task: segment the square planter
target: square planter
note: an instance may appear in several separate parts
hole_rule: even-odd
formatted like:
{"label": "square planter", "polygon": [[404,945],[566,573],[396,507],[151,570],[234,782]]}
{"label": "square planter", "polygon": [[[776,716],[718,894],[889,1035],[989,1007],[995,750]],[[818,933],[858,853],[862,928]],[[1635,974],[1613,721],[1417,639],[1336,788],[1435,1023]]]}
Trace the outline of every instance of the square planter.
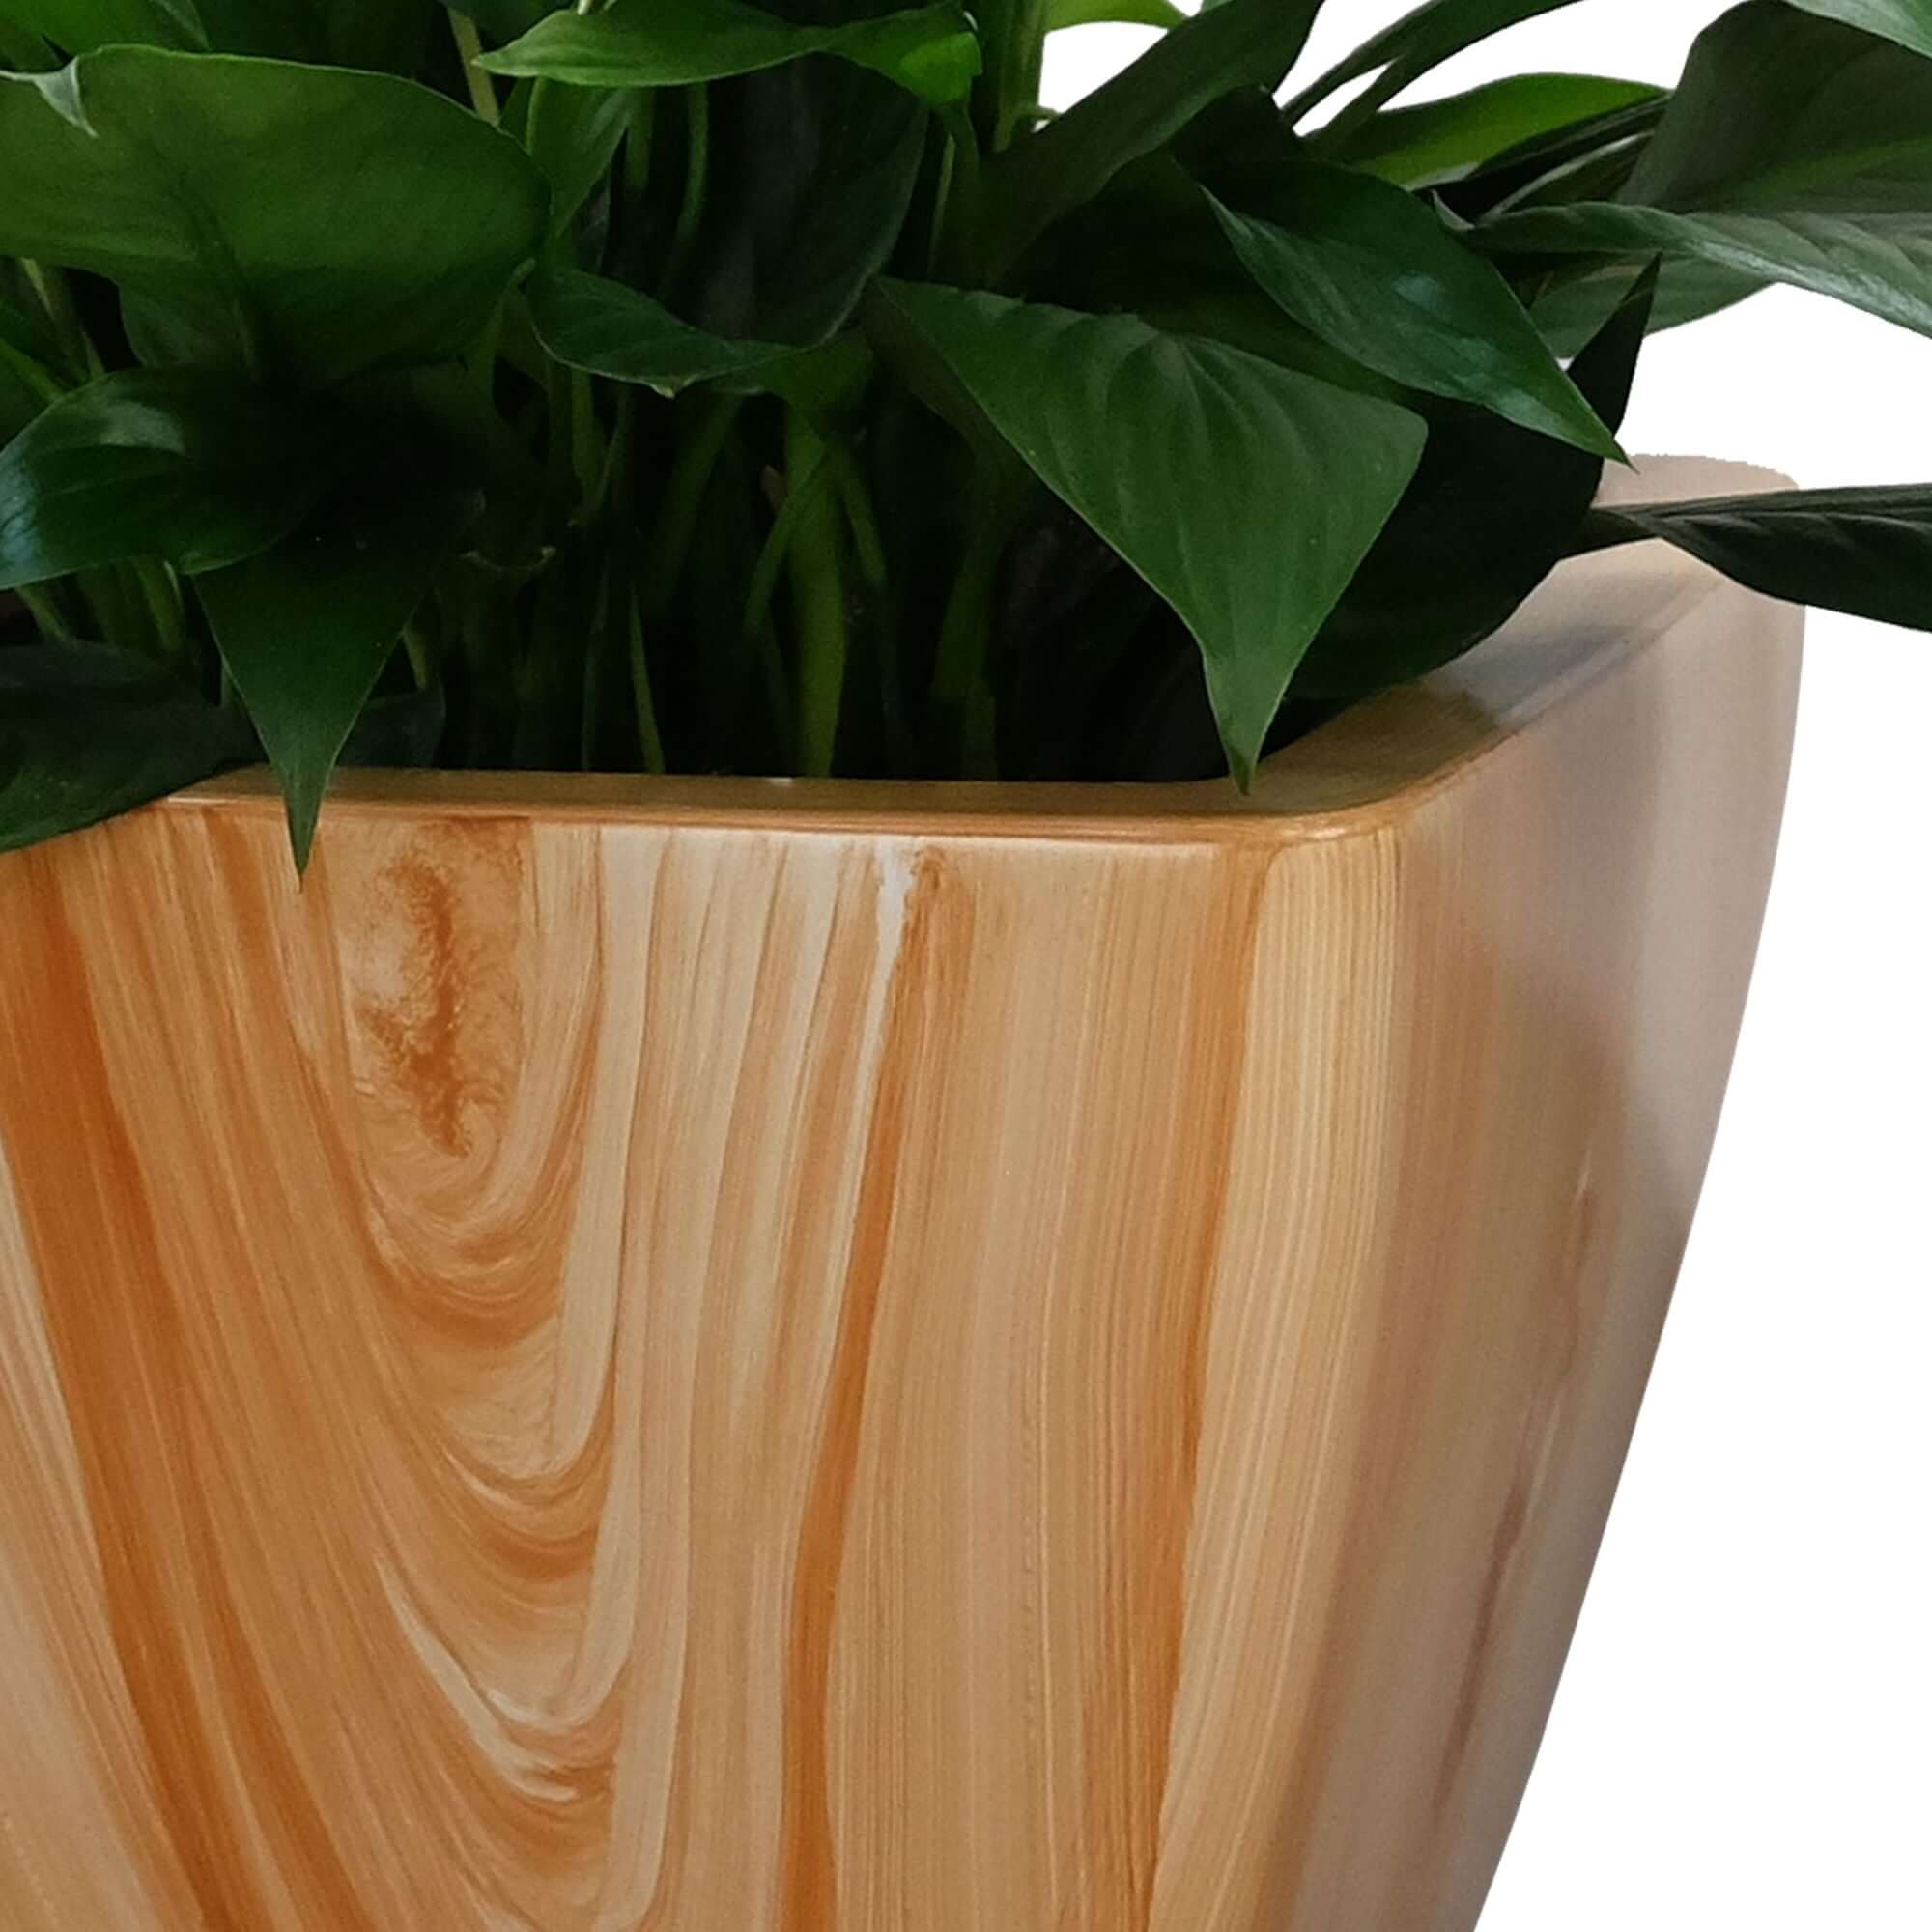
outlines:
{"label": "square planter", "polygon": [[[1771,872],[1791,742],[1801,620],[1653,546],[1567,565],[1509,629],[1452,669],[1361,706],[1277,757],[1246,800],[1223,784],[1112,789],[366,774],[344,779],[299,890],[270,789],[244,774],[0,865],[0,1925],[27,1932],[1469,1932],[1528,1775],[1639,1404],[1714,1133]],[[1748,486],[1671,471],[1672,490]]]}

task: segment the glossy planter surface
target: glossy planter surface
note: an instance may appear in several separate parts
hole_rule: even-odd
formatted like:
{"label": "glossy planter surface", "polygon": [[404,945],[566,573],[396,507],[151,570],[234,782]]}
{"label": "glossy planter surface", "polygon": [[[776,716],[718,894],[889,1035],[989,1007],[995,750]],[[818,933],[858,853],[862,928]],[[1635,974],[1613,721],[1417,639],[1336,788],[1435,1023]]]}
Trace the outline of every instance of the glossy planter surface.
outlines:
{"label": "glossy planter surface", "polygon": [[1277,759],[1248,801],[1218,785],[1112,791],[366,775],[344,782],[298,891],[273,799],[243,776],[0,864],[0,1917],[9,1932],[1469,1932],[1546,1719],[1670,1293],[1733,1049],[1776,842],[1796,698],[1799,620],[1655,548],[1569,565],[1506,633],[1451,671],[1359,708]]}

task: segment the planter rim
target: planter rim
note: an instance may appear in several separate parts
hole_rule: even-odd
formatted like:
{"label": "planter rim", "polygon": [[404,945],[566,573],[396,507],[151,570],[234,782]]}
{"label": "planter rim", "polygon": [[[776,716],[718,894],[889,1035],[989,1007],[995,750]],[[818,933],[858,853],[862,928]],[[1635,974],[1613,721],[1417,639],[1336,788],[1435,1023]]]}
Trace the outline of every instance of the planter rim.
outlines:
{"label": "planter rim", "polygon": [[[1668,632],[1690,605],[1723,591],[1747,596],[1715,571],[1659,541],[1566,560],[1496,635],[1447,668],[1357,703],[1264,761],[1245,797],[1224,778],[1170,782],[900,781],[362,768],[336,774],[324,818],[333,817],[515,821],[840,835],[867,834],[1163,844],[1293,842],[1369,831],[1398,816]],[[1633,469],[1606,471],[1602,502],[1756,493],[1789,487],[1789,479],[1765,468],[1700,458],[1640,457]],[[147,810],[237,818],[280,817],[281,800],[271,773],[258,765],[213,778],[157,802]]]}

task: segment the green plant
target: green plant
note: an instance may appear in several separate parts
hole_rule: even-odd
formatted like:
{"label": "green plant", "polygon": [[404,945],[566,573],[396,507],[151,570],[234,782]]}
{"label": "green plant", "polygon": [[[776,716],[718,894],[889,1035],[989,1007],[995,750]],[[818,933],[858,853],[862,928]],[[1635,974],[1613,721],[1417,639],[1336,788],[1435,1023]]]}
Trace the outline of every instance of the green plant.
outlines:
{"label": "green plant", "polygon": [[[1462,47],[1572,0],[1432,0],[1278,106],[1321,0],[1210,0],[1194,18],[1150,0],[0,0],[0,586],[24,600],[0,657],[0,846],[30,843],[264,753],[282,778],[298,861],[337,761],[1078,779],[1196,775],[1223,760],[1244,783],[1264,751],[1349,699],[1441,664],[1492,632],[1567,554],[1660,534],[1769,592],[1932,628],[1932,488],[1593,512],[1645,332],[1792,282],[1932,334],[1932,0],[1746,0],[1709,27],[1675,93],[1588,75],[1530,74],[1417,106],[1397,98]],[[1168,27],[1143,60],[1058,118],[1036,104],[1046,34],[1098,16]]]}

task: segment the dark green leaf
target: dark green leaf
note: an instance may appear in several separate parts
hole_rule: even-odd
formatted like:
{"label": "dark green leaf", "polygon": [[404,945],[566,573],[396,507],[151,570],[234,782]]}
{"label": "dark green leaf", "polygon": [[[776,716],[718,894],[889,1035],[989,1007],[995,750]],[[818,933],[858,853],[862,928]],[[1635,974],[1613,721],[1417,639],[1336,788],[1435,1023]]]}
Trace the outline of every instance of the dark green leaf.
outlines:
{"label": "dark green leaf", "polygon": [[25,584],[135,556],[161,556],[189,572],[231,564],[274,543],[299,521],[326,483],[326,445],[290,405],[234,381],[187,371],[129,371],[104,376],[47,409],[0,452],[0,588]]}
{"label": "dark green leaf", "polygon": [[39,644],[0,649],[0,851],[14,850],[93,824],[210,776],[223,765],[247,758],[252,741],[244,724],[156,669],[153,664],[95,645]]}
{"label": "dark green leaf", "polygon": [[899,242],[920,175],[931,117],[917,100],[867,71],[831,60],[812,60],[750,76],[713,90],[710,190],[689,274],[675,290],[662,291],[694,324],[717,335],[807,347],[825,342],[849,320],[867,284],[883,269]]}
{"label": "dark green leaf", "polygon": [[1316,133],[1310,144],[1318,153],[1409,187],[1445,185],[1461,179],[1519,148],[1662,99],[1662,91],[1641,83],[1585,75],[1540,73],[1512,76],[1441,100],[1379,113],[1333,141]]}
{"label": "dark green leaf", "polygon": [[114,46],[87,54],[56,75],[0,78],[0,250],[93,270],[145,300],[155,338],[208,362],[294,371],[324,381],[378,364],[447,359],[468,348],[518,269],[534,254],[544,235],[548,198],[540,176],[515,143],[429,90],[385,74]]}
{"label": "dark green leaf", "polygon": [[740,0],[612,0],[601,12],[553,14],[521,39],[481,62],[492,72],[594,86],[657,87],[688,85],[751,73],[815,54],[831,54],[873,71],[936,105],[963,102],[980,68],[980,46],[967,14],[950,0],[880,16],[817,26],[792,23]]}
{"label": "dark green leaf", "polygon": [[1782,493],[1597,511],[1589,520],[1579,548],[1592,549],[1653,538],[1663,539],[1750,588],[1772,597],[1923,631],[1932,631],[1932,483],[1903,486]]}
{"label": "dark green leaf", "polygon": [[[1544,278],[1531,305],[1540,331],[1557,355],[1567,356],[1580,349],[1616,310],[1650,264],[1633,259],[1603,266],[1579,264],[1580,273]],[[1649,324],[1652,333],[1669,330],[1719,313],[1763,291],[1764,280],[1690,257],[1663,263]]]}
{"label": "dark green leaf", "polygon": [[1090,24],[1114,22],[1170,29],[1180,25],[1190,16],[1169,0],[1049,0],[1046,23],[1049,32]]}
{"label": "dark green leaf", "polygon": [[57,375],[66,358],[37,315],[14,304],[0,288],[0,443],[18,432],[68,385]]}
{"label": "dark green leaf", "polygon": [[1397,406],[1348,393],[1219,344],[1162,334],[1130,316],[1095,317],[953,289],[886,282],[880,298],[922,339],[1026,464],[1175,608],[1201,645],[1217,722],[1236,780],[1247,782],[1291,674],[1413,475],[1426,434],[1420,419]]}
{"label": "dark green leaf", "polygon": [[10,21],[32,30],[68,54],[80,54],[105,44],[128,43],[189,50],[206,50],[209,43],[194,0],[3,0],[0,10]]}
{"label": "dark green leaf", "polygon": [[1649,253],[1700,262],[1726,276],[1732,291],[1776,281],[1826,295],[1918,332],[1932,334],[1932,224],[1919,217],[1885,214],[1858,217],[1815,213],[1679,213],[1612,203],[1587,203],[1505,216],[1484,231],[1494,246],[1545,254],[1636,256]]}
{"label": "dark green leaf", "polygon": [[217,51],[412,74],[422,58],[428,26],[434,11],[433,0],[192,0],[206,25],[208,44]]}
{"label": "dark green leaf", "polygon": [[634,96],[624,90],[537,84],[531,92],[524,144],[551,185],[553,233],[564,230],[607,174],[625,133]]}
{"label": "dark green leaf", "polygon": [[198,587],[226,667],[282,783],[298,867],[305,867],[327,780],[386,662],[440,563],[452,553],[479,507],[472,496],[418,483],[372,491],[365,483],[331,497],[306,526],[276,547],[238,566],[200,578]]}
{"label": "dark green leaf", "polygon": [[1605,456],[1621,458],[1619,447],[1554,359],[1524,309],[1493,269],[1450,233],[1428,206],[1404,189],[1353,170],[1305,163],[1280,170],[1268,194],[1266,221],[1229,209],[1207,197],[1234,248],[1263,289],[1304,327],[1392,380],[1422,392],[1476,403],[1519,424]]}
{"label": "dark green leaf", "polygon": [[1384,71],[1374,92],[1378,103],[1399,93],[1424,73],[1469,47],[1512,26],[1573,4],[1577,0],[1427,0],[1366,43],[1295,97],[1283,111],[1293,123],[1350,81]]}
{"label": "dark green leaf", "polygon": [[1484,239],[1500,249],[1550,255],[1665,255],[1703,263],[1740,282],[1783,282],[1832,296],[1908,327],[1932,333],[1932,62],[1857,30],[1768,0],[1750,0],[1700,36],[1671,106],[1617,200],[1524,210],[1484,225]]}
{"label": "dark green leaf", "polygon": [[1889,207],[1909,214],[1923,211],[1932,175],[1932,65],[1858,30],[1795,11],[1778,0],[1751,0],[1728,13],[1697,39],[1668,109],[1621,200],[1673,210],[1740,210],[1858,213]]}
{"label": "dark green leaf", "polygon": [[1789,0],[1789,4],[1815,14],[1840,21],[1895,42],[1922,55],[1932,55],[1932,5],[1926,0]]}
{"label": "dark green leaf", "polygon": [[[1460,410],[1435,423],[1418,476],[1309,654],[1292,689],[1299,698],[1352,697],[1424,674],[1474,647],[1503,623],[1568,552],[1602,482],[1602,460],[1472,410]],[[1656,284],[1654,270],[1647,274],[1572,367],[1579,387],[1605,423],[1621,425]]]}
{"label": "dark green leaf", "polygon": [[577,270],[559,270],[540,272],[528,290],[532,322],[547,352],[559,361],[605,377],[643,384],[668,396],[696,383],[750,374],[796,356],[799,351],[787,345],[727,339],[692,327],[651,298],[607,278]]}
{"label": "dark green leaf", "polygon": [[1306,41],[1321,0],[1228,0],[1171,32],[1127,69],[1034,134],[1020,141],[990,170],[988,269],[996,280],[1056,221],[1096,196],[1124,166],[1164,147],[1212,103],[1244,88],[1273,89],[1291,68]]}
{"label": "dark green leaf", "polygon": [[[1029,261],[1027,298],[1087,312],[1129,311],[1162,331],[1209,337],[1349,389],[1404,402],[1407,391],[1295,322],[1257,287],[1179,154],[1147,156],[1122,170],[1095,200],[1061,223]],[[1209,165],[1230,157],[1229,126],[1212,109],[1189,134],[1187,158],[1230,196],[1267,185],[1271,171],[1293,163],[1270,109],[1265,109],[1274,137],[1273,154],[1261,167]],[[1124,249],[1119,239],[1129,232],[1136,242]]]}

